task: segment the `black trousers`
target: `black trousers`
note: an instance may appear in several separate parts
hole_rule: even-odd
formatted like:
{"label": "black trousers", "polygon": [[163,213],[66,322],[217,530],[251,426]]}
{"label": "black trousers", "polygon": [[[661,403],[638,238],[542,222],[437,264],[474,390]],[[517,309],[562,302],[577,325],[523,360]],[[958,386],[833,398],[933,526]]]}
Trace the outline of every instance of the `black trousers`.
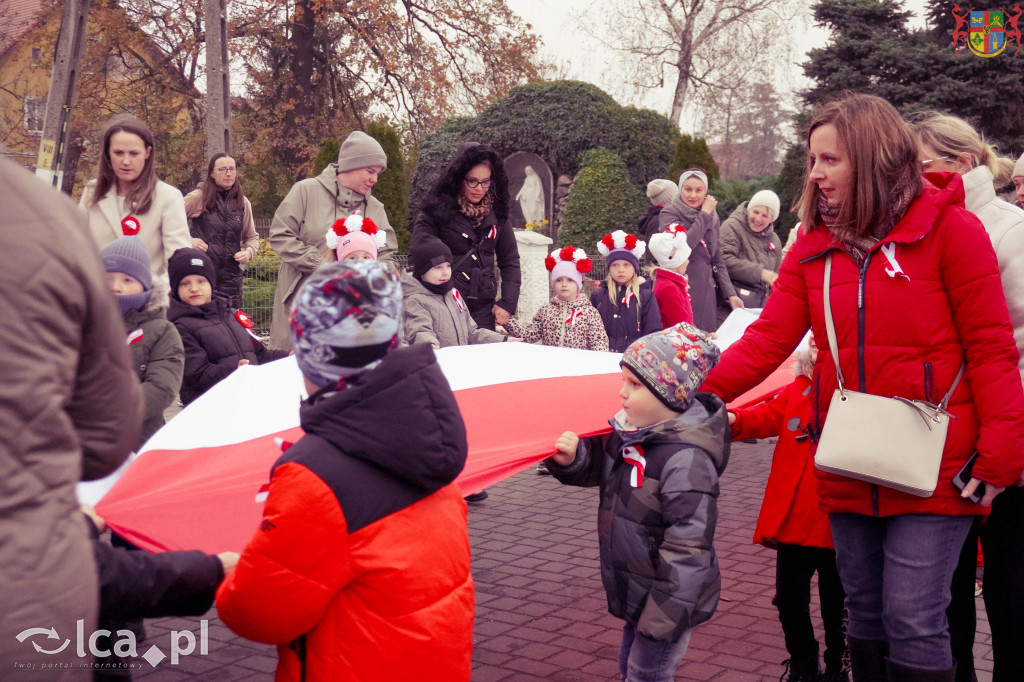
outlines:
{"label": "black trousers", "polygon": [[991,632],[994,664],[992,682],[1018,682],[1024,679],[1024,487],[1010,487],[997,497],[988,520],[978,528],[977,524],[966,540],[951,586],[952,601],[947,611],[953,655],[957,662],[957,682],[970,682],[975,679],[973,660],[973,648],[976,626],[975,599],[974,593],[978,541],[980,537],[984,557],[983,596]]}
{"label": "black trousers", "polygon": [[841,663],[846,649],[844,616],[845,608],[845,596],[836,565],[836,553],[829,549],[780,543],[777,554],[776,579],[776,603],[784,635],[786,648],[793,659],[816,656],[819,650],[810,616],[810,590],[812,576],[817,572],[822,617],[825,633],[825,664],[835,666]]}

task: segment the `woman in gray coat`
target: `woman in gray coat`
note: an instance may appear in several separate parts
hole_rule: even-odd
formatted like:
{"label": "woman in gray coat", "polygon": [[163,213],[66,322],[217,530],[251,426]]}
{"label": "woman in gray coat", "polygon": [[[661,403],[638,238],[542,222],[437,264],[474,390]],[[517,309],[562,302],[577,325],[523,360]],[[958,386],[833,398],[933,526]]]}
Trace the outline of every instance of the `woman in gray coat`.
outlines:
{"label": "woman in gray coat", "polygon": [[679,179],[680,195],[661,211],[659,220],[661,230],[671,224],[678,223],[684,226],[691,251],[690,261],[687,271],[695,326],[704,331],[715,331],[718,327],[716,313],[718,293],[717,289],[721,288],[721,298],[729,303],[732,308],[743,307],[742,301],[736,294],[730,281],[726,265],[722,259],[719,241],[720,227],[719,219],[715,211],[717,200],[707,193],[708,183],[706,173],[697,169],[683,171]]}
{"label": "woman in gray coat", "polygon": [[[758,308],[763,306],[777,277],[781,261],[781,241],[774,229],[774,221],[779,217],[780,201],[777,195],[770,190],[760,190],[747,202],[741,203],[723,224],[721,230],[721,240],[722,256],[727,268],[733,287],[743,299],[745,307]],[[719,314],[723,320],[732,309],[720,305]]]}

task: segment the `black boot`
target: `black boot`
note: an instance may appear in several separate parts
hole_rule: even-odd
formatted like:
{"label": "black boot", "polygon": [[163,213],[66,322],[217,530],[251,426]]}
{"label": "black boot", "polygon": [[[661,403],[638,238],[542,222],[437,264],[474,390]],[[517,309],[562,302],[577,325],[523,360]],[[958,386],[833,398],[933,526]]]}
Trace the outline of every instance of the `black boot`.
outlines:
{"label": "black boot", "polygon": [[943,670],[927,670],[912,668],[893,663],[887,659],[888,677],[889,682],[954,682],[956,675],[956,664],[951,668]]}
{"label": "black boot", "polygon": [[780,682],[817,682],[820,675],[820,670],[817,653],[812,656],[800,657],[793,657],[784,661],[783,664],[786,668],[780,678]]}
{"label": "black boot", "polygon": [[890,678],[886,665],[889,648],[888,642],[883,640],[864,640],[848,637],[848,644],[853,682],[889,682]]}

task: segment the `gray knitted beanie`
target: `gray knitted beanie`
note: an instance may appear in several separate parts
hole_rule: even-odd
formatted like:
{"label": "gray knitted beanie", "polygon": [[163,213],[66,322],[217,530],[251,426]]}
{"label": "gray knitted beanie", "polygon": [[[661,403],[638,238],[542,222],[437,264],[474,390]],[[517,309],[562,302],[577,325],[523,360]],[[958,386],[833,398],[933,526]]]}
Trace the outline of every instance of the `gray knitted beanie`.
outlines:
{"label": "gray knitted beanie", "polygon": [[380,143],[372,137],[361,131],[353,131],[345,140],[340,147],[338,161],[338,171],[341,172],[377,166],[387,169],[387,157]]}

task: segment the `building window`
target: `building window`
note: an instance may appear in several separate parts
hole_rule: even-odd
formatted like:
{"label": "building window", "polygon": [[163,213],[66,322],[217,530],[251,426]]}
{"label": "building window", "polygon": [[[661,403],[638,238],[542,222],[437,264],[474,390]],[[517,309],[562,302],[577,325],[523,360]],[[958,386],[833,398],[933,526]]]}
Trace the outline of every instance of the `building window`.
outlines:
{"label": "building window", "polygon": [[39,97],[26,97],[24,101],[24,124],[26,132],[30,134],[41,134],[43,129],[43,125],[45,113],[45,101]]}
{"label": "building window", "polygon": [[41,48],[37,47],[33,47],[31,50],[31,53],[33,65],[38,64],[41,59]]}

